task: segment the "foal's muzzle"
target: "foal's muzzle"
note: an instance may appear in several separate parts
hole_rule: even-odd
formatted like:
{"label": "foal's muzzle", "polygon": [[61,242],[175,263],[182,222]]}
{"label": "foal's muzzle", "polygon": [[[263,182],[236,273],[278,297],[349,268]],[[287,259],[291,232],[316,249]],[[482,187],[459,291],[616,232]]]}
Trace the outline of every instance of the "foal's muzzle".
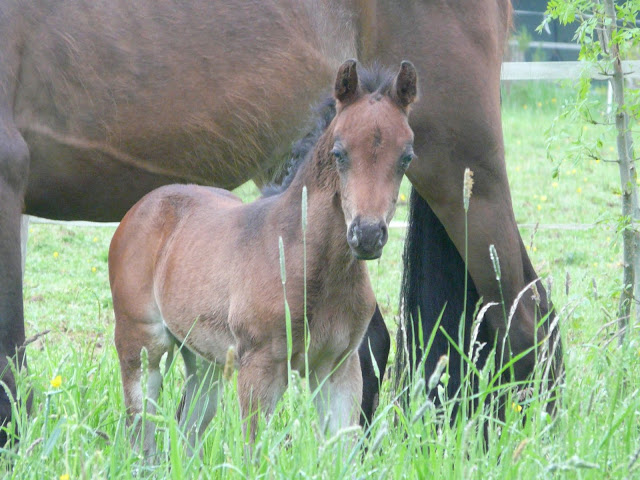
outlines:
{"label": "foal's muzzle", "polygon": [[362,260],[369,260],[381,257],[382,250],[388,239],[388,228],[385,221],[379,221],[363,220],[359,217],[356,217],[349,226],[347,234],[348,243],[355,257]]}

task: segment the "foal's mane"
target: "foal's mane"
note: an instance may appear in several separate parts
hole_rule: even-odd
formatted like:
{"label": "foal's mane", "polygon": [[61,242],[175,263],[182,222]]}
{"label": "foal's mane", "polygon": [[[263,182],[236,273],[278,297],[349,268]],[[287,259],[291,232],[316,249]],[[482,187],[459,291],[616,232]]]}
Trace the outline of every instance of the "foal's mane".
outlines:
{"label": "foal's mane", "polygon": [[[291,155],[285,163],[285,168],[286,173],[280,182],[274,181],[266,185],[261,192],[263,197],[269,197],[284,192],[291,184],[299,169],[310,157],[318,141],[330,125],[336,114],[336,102],[333,96],[329,95],[312,109],[316,121],[309,132],[302,138],[293,144],[291,150]],[[377,93],[381,95],[389,95],[396,73],[376,62],[369,68],[362,67],[358,63],[358,80],[361,91],[366,94]]]}

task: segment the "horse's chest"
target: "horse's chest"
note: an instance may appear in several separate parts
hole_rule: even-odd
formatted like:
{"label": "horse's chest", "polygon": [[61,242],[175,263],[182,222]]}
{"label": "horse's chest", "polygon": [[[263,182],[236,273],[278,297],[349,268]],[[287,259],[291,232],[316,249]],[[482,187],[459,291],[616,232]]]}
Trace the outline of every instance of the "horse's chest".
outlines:
{"label": "horse's chest", "polygon": [[340,304],[332,303],[316,310],[311,320],[310,331],[311,336],[309,349],[310,357],[320,362],[324,360],[343,358],[348,353],[357,349],[373,311],[367,303],[355,303],[351,301]]}

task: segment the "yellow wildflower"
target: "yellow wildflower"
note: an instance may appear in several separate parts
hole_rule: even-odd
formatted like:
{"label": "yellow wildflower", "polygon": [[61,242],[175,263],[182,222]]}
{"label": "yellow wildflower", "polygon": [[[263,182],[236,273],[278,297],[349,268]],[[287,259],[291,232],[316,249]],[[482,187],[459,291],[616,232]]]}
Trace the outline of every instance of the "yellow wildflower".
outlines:
{"label": "yellow wildflower", "polygon": [[546,202],[547,201],[547,197],[546,195],[542,195],[541,194],[540,199],[542,202]]}
{"label": "yellow wildflower", "polygon": [[577,193],[582,193],[582,188],[580,187],[577,188]]}
{"label": "yellow wildflower", "polygon": [[539,203],[537,206],[537,210],[540,211],[542,210],[542,207]]}
{"label": "yellow wildflower", "polygon": [[93,240],[94,243],[98,241],[98,238],[96,237],[94,237]]}
{"label": "yellow wildflower", "polygon": [[523,108],[525,111],[528,107],[526,104],[523,104]]}
{"label": "yellow wildflower", "polygon": [[57,251],[54,251],[53,256],[54,258],[58,258],[59,254]]}
{"label": "yellow wildflower", "polygon": [[62,383],[62,379],[60,375],[56,375],[50,382],[51,386],[54,388],[58,388],[60,387]]}
{"label": "yellow wildflower", "polygon": [[558,186],[558,182],[553,181],[555,182],[552,183],[552,187],[555,188],[559,187]]}
{"label": "yellow wildflower", "polygon": [[557,100],[555,97],[551,99],[551,103],[555,104],[557,101]]}
{"label": "yellow wildflower", "polygon": [[62,474],[61,476],[60,474],[59,480],[68,480],[70,479],[70,475],[68,474]]}
{"label": "yellow wildflower", "polygon": [[517,412],[521,412],[523,408],[522,406],[514,402],[512,402],[512,409]]}

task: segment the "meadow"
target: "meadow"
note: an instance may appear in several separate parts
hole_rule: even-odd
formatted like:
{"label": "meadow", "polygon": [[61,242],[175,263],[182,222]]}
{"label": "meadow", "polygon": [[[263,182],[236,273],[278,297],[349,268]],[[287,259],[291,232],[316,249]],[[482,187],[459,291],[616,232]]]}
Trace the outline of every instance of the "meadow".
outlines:
{"label": "meadow", "polygon": [[[247,461],[233,379],[226,383],[221,408],[206,433],[202,457],[187,457],[174,415],[184,378],[179,361],[170,368],[160,400],[158,442],[161,453],[148,465],[130,448],[130,434],[126,428],[118,363],[113,341],[114,319],[108,282],[107,255],[113,228],[30,225],[24,290],[27,337],[47,331],[28,346],[29,373],[19,377],[19,392],[34,389],[33,411],[28,419],[25,410],[16,411],[22,442],[0,455],[0,470],[5,478],[25,479],[128,478],[435,478],[457,479],[518,478],[640,478],[640,340],[635,330],[618,346],[614,322],[621,283],[621,237],[617,231],[620,198],[617,165],[606,161],[614,157],[614,141],[604,143],[600,157],[561,162],[573,145],[571,135],[550,146],[554,161],[547,159],[547,131],[569,94],[568,88],[543,84],[517,85],[503,91],[503,120],[507,163],[515,214],[534,265],[544,281],[559,312],[567,376],[558,413],[548,416],[542,399],[520,403],[509,388],[505,421],[487,418],[482,412],[462,416],[454,425],[441,421],[442,413],[431,409],[421,384],[408,386],[413,400],[408,408],[402,409],[392,381],[385,380],[377,414],[368,436],[350,428],[330,438],[319,431],[305,382],[296,378],[271,421],[262,425],[252,460]],[[392,335],[396,332],[404,229],[395,228],[381,260],[369,264],[376,295]],[[401,206],[394,220],[405,221],[409,184],[402,184]],[[596,133],[596,125],[577,126],[568,123],[565,127],[586,137]],[[256,194],[252,186],[245,186],[240,193],[248,199]],[[481,432],[487,423],[486,447]]]}

